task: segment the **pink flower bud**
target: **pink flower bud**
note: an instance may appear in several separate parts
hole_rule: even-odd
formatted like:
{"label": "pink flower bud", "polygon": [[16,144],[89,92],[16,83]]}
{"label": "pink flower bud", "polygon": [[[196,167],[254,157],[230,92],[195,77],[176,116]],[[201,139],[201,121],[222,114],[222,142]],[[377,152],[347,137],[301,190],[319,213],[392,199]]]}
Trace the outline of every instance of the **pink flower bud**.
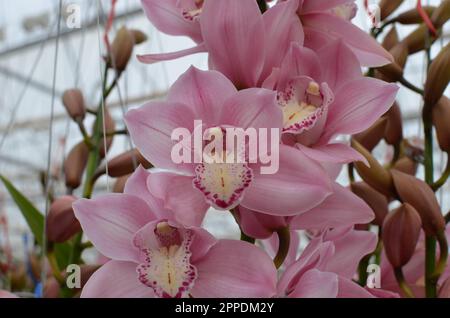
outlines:
{"label": "pink flower bud", "polygon": [[402,201],[409,204],[415,208],[421,217],[423,228],[427,235],[435,236],[440,232],[445,230],[445,220],[441,213],[441,209],[433,191],[426,183],[412,176],[396,170],[391,170],[391,172],[397,193]]}
{"label": "pink flower bud", "polygon": [[81,231],[81,227],[80,224],[76,218],[72,207],[72,203],[78,199],[73,196],[64,196],[57,199],[52,203],[47,219],[47,237],[50,242],[54,242],[59,243],[69,240],[72,236]]}
{"label": "pink flower bud", "polygon": [[79,121],[84,119],[86,112],[86,108],[84,98],[82,92],[78,89],[71,89],[65,91],[63,95],[63,104],[67,112],[71,118],[75,121]]}
{"label": "pink flower bud", "polygon": [[407,202],[387,216],[383,224],[383,228],[382,237],[387,257],[394,268],[400,268],[407,264],[413,255],[420,235],[421,227],[421,219],[417,211],[411,206]]}

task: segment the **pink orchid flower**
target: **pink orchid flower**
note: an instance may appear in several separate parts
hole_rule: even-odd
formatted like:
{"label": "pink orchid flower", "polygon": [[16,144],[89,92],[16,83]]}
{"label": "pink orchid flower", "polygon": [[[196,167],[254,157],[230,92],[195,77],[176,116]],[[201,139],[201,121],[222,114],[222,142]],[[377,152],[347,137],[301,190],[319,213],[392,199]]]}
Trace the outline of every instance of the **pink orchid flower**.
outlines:
{"label": "pink orchid flower", "polygon": [[[209,52],[209,62],[211,69],[219,71],[228,77],[239,88],[257,87],[271,72],[273,67],[279,66],[283,57],[289,49],[291,41],[302,44],[304,39],[302,27],[296,12],[300,0],[291,0],[277,4],[262,15],[255,0],[209,0],[203,2],[200,16],[196,22],[200,28],[202,40],[197,46],[180,52],[138,56],[141,62],[150,63],[177,58],[194,53]],[[142,2],[149,18],[162,31],[175,31],[167,27],[176,22],[178,32],[182,29],[180,13],[169,4],[163,5],[173,8],[164,10],[164,15],[158,8],[162,7],[159,1],[147,1]],[[167,16],[167,11],[179,13]],[[148,13],[153,11],[153,15]]]}
{"label": "pink orchid flower", "polygon": [[306,212],[293,216],[286,217],[257,213],[241,206],[236,209],[241,228],[245,234],[251,237],[259,239],[266,239],[271,237],[273,233],[287,227],[292,230],[325,230],[329,228],[342,227],[347,227],[359,224],[366,224],[370,222],[374,219],[374,214],[370,207],[362,200],[349,190],[336,183],[333,186],[333,194],[326,198],[320,205]]}
{"label": "pink orchid flower", "polygon": [[[216,71],[201,71],[193,67],[177,80],[170,90],[167,101],[151,102],[142,107],[128,112],[125,119],[133,141],[145,157],[156,167],[171,170],[179,174],[164,172],[156,174],[149,184],[150,191],[157,197],[161,199],[158,188],[168,187],[175,196],[180,194],[188,196],[192,193],[202,193],[207,204],[222,210],[229,210],[240,204],[249,209],[260,212],[271,213],[276,210],[281,215],[290,215],[309,210],[320,204],[331,192],[331,182],[325,170],[298,150],[282,145],[279,149],[279,170],[273,174],[261,174],[261,156],[250,161],[248,157],[242,162],[225,163],[189,162],[174,163],[171,154],[178,141],[172,140],[171,135],[175,128],[183,128],[193,137],[198,130],[200,135],[230,127],[244,129],[253,128],[259,130],[266,129],[280,131],[282,126],[282,113],[276,102],[276,92],[255,88],[238,91],[226,77]],[[192,143],[190,138],[185,145],[188,153],[195,152],[195,139]],[[274,141],[271,147],[279,146],[279,133]],[[194,126],[195,120],[201,120],[203,126]],[[259,140],[259,146],[263,145],[266,141]]]}
{"label": "pink orchid flower", "polygon": [[355,16],[357,8],[354,0],[303,0],[299,2],[298,13],[304,30],[305,38],[305,46],[317,51],[337,39],[341,39],[350,47],[357,57],[362,66],[380,66],[391,63],[393,60],[391,54],[382,47],[368,34],[353,24],[349,21]]}
{"label": "pink orchid flower", "polygon": [[141,168],[129,178],[123,194],[106,194],[90,200],[82,199],[73,204],[75,214],[87,236],[98,250],[111,260],[93,274],[83,289],[81,296],[89,298],[130,297],[202,297],[273,297],[276,290],[276,270],[270,257],[259,248],[246,242],[230,240],[217,240],[205,230],[197,227],[185,227],[167,217],[159,215],[164,207],[152,206],[157,202],[147,190],[146,181],[151,176]]}
{"label": "pink orchid flower", "polygon": [[347,145],[333,140],[336,135],[350,135],[363,131],[368,128],[390,108],[395,99],[399,87],[395,84],[390,84],[376,79],[364,77],[355,55],[340,39],[329,44],[316,52],[296,44],[292,45],[279,68],[275,68],[270,77],[263,83],[263,87],[278,90],[278,101],[283,113],[284,142],[298,148],[308,156],[318,161],[336,163],[346,163],[358,160],[364,160],[360,154]]}
{"label": "pink orchid flower", "polygon": [[[375,249],[377,242],[377,238],[375,234],[367,231],[356,231],[352,229],[344,228],[326,231],[317,237],[312,239],[297,261],[288,267],[281,277],[278,284],[278,297],[307,298],[370,298],[375,297],[370,291],[360,286],[352,280],[360,260]],[[385,297],[389,293],[383,293]]]}

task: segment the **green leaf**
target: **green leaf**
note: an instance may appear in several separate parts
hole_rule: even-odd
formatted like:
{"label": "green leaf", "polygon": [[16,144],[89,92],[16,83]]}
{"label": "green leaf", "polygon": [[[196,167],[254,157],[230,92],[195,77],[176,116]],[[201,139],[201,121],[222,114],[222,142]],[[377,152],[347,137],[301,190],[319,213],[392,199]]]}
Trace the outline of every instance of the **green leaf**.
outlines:
{"label": "green leaf", "polygon": [[54,245],[54,249],[55,255],[59,268],[62,269],[66,268],[69,264],[72,246],[68,243],[59,243]]}
{"label": "green leaf", "polygon": [[1,175],[0,174],[0,179],[4,184],[10,194],[23,215],[35,238],[39,245],[42,246],[43,237],[44,221],[44,217],[39,211],[20,191],[16,189],[13,185],[8,179]]}

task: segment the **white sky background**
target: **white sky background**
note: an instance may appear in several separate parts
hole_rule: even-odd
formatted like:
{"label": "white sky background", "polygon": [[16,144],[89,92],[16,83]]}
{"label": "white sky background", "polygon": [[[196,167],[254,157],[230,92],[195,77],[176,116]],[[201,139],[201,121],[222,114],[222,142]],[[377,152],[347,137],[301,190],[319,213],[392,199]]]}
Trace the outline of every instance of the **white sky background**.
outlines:
{"label": "white sky background", "polygon": [[[39,124],[26,126],[12,131],[3,147],[0,151],[0,155],[23,161],[39,169],[45,169],[48,145],[48,119],[50,114],[51,96],[30,87],[26,91],[17,113],[16,124],[37,120]],[[85,33],[85,45],[81,58],[80,69],[76,68],[83,36],[83,32],[61,39],[57,72],[56,90],[60,92],[73,86],[79,76],[79,87],[84,91],[88,105],[98,104],[100,85],[99,53],[97,29],[93,28]],[[199,54],[174,61],[148,66],[133,60],[126,75],[121,80],[121,92],[125,99],[145,96],[157,92],[165,91],[191,64],[203,69],[207,67],[206,54]],[[54,22],[58,0],[0,0],[0,29],[6,27],[6,39],[0,42],[0,53],[8,49],[45,36],[48,30],[37,30],[31,33],[24,32],[22,24],[24,19],[31,16],[38,16],[47,12],[51,13],[50,25]],[[155,30],[143,15],[127,20],[127,26],[140,29],[148,34],[150,39],[146,44],[138,47],[136,53],[174,51],[192,46],[192,42],[188,38],[167,36]],[[19,188],[32,197],[37,206],[43,209],[42,193],[38,181],[38,174],[20,166],[8,164],[0,157],[0,173],[10,177]],[[22,91],[24,83],[13,79],[0,73],[0,139],[3,134],[14,107]],[[39,45],[19,53],[0,57],[0,67],[6,68],[27,77],[39,50]],[[48,87],[52,85],[53,65],[55,46],[53,41],[45,45],[42,58],[32,79]],[[25,224],[1,185],[0,195],[6,199],[5,209],[15,232],[14,240],[17,244],[21,238],[17,234],[27,230]],[[406,77],[418,86],[422,86],[424,70],[424,55],[420,53],[409,58]],[[67,131],[67,120],[57,120],[54,126],[53,165],[60,163],[64,150],[58,141],[65,136]],[[404,113],[417,113],[421,106],[420,99],[414,93],[402,88],[398,98]],[[80,3],[84,20],[87,10],[91,20],[96,17],[96,0],[67,0],[63,3]],[[140,5],[140,0],[118,0],[118,14],[134,9]],[[371,26],[362,6],[362,0],[358,0],[360,9],[354,22],[366,30]],[[71,123],[65,152],[80,140],[77,128]],[[122,137],[116,139],[109,158],[128,148],[128,141]],[[404,133],[406,137],[421,135],[421,129],[417,122],[410,122],[405,126]],[[123,127],[120,108],[115,108],[113,114],[119,129]],[[223,222],[217,216],[208,220],[209,224],[219,230],[218,222]],[[55,114],[63,114],[64,110],[58,97],[55,106]],[[406,0],[400,9],[415,7],[416,0]],[[414,27],[399,27],[399,31],[402,37]],[[445,164],[445,158],[436,157],[437,168]],[[106,12],[109,10],[109,0],[101,0]],[[442,201],[446,211],[449,207],[448,196]],[[113,94],[109,100],[113,102],[118,101],[118,94]],[[423,4],[437,4],[439,0],[428,1],[424,0]],[[376,153],[383,154],[384,148],[379,146]],[[438,47],[433,52],[434,56],[439,51]],[[120,27],[122,20],[115,27]],[[445,33],[449,34],[448,25]],[[343,184],[347,181],[342,176]],[[107,183],[104,178],[101,183]],[[139,105],[127,105],[133,107]]]}

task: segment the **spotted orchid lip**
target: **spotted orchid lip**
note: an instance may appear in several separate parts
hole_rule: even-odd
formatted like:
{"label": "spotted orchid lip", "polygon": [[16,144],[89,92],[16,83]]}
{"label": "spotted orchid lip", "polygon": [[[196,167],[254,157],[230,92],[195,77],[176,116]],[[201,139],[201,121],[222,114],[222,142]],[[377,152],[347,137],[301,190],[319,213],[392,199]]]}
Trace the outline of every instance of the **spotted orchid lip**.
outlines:
{"label": "spotted orchid lip", "polygon": [[195,0],[193,6],[192,4],[190,8],[183,8],[182,13],[183,17],[186,19],[190,21],[193,21],[201,15],[203,8],[204,0]]}
{"label": "spotted orchid lip", "polygon": [[[156,296],[164,298],[179,298],[188,297],[189,292],[198,276],[196,267],[190,263],[191,253],[190,249],[193,239],[194,233],[190,230],[181,231],[178,228],[171,226],[168,222],[164,221],[157,224],[153,231],[154,239],[156,239],[157,246],[149,246],[152,244],[146,244],[145,239],[135,240],[135,245],[140,249],[144,256],[144,262],[138,265],[136,269],[139,281],[145,285],[152,288]],[[149,233],[144,234],[149,236]]]}
{"label": "spotted orchid lip", "polygon": [[316,123],[323,115],[326,110],[328,103],[320,85],[311,79],[306,85],[304,78],[300,83],[291,82],[286,90],[278,94],[278,102],[282,109],[284,120],[284,124],[283,133],[289,133],[300,134],[305,131],[309,130],[314,127]]}
{"label": "spotted orchid lip", "polygon": [[198,165],[197,165],[195,170],[196,176],[193,182],[194,187],[201,191],[204,194],[206,201],[214,207],[221,210],[228,210],[233,208],[238,205],[242,198],[246,189],[250,184],[253,178],[253,173],[251,168],[245,163],[203,163]]}

